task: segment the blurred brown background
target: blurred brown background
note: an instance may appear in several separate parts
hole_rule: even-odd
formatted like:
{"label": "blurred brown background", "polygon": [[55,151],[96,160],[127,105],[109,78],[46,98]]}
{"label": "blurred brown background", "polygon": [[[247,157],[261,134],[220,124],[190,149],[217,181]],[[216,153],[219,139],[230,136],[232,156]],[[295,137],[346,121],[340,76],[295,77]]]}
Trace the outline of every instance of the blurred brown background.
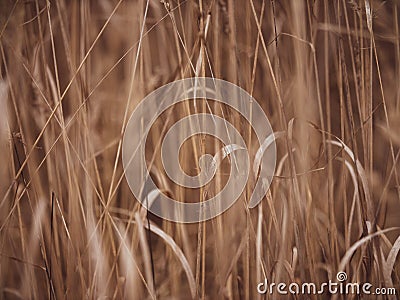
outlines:
{"label": "blurred brown background", "polygon": [[[259,297],[255,286],[266,277],[271,282],[327,282],[343,267],[352,282],[371,282],[374,286],[399,287],[399,230],[379,231],[399,226],[400,76],[399,6],[398,1],[287,1],[265,0],[235,1],[231,0],[137,1],[16,1],[0,0],[0,148],[0,299],[80,298],[135,299],[253,299]],[[261,104],[276,132],[282,131],[285,135],[277,141],[278,151],[277,173],[267,197],[256,209],[246,209],[252,184],[232,208],[217,218],[201,224],[183,225],[164,221],[145,212],[131,194],[123,174],[120,145],[126,120],[142,97],[164,84],[195,75],[226,79],[245,89]],[[218,193],[224,183],[222,175],[203,191],[184,191],[167,180],[161,167],[157,143],[163,138],[162,125],[171,125],[182,116],[194,112],[189,101],[165,115],[154,127],[147,145],[152,175],[165,193],[184,201]],[[192,165],[195,154],[220,148],[216,140],[196,137],[180,152],[182,167],[190,174],[197,174]],[[254,153],[259,147],[248,133],[248,124],[233,112],[224,107],[227,118],[242,132]],[[376,237],[366,239],[353,253],[351,245],[377,231]]]}

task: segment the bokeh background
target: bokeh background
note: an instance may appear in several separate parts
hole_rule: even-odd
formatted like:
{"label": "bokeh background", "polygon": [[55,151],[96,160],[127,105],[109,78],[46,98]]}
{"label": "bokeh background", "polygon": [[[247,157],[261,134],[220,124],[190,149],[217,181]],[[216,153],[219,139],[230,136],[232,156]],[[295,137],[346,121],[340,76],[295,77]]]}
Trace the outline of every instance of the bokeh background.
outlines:
{"label": "bokeh background", "polygon": [[[376,287],[399,287],[400,165],[400,74],[399,1],[344,0],[290,1],[264,0],[236,1],[232,0],[48,1],[38,0],[22,1],[0,0],[0,299],[94,299],[278,299],[279,295],[257,295],[257,284],[267,278],[269,282],[313,282],[317,284],[335,279],[337,271],[346,271],[351,282],[370,282]],[[249,210],[247,206],[254,178],[235,205],[221,216],[204,223],[187,225],[168,222],[146,213],[130,192],[123,173],[121,157],[122,136],[129,115],[144,96],[167,82],[198,75],[225,79],[245,89],[261,104],[275,132],[282,132],[277,144],[277,170],[270,191],[259,206]],[[188,101],[169,110],[154,124],[146,146],[148,167],[163,192],[181,201],[204,201],[224,186],[229,163],[227,158],[213,182],[200,190],[184,190],[166,178],[160,162],[159,144],[167,127],[183,116],[194,113],[193,102]],[[196,160],[203,153],[213,153],[222,147],[218,141],[207,136],[196,136],[184,145],[179,154],[182,167],[188,174],[197,175]],[[249,126],[238,113],[210,101],[212,111],[222,113],[241,132],[254,156],[259,147]],[[309,299],[330,299],[331,295],[318,296],[308,295]]]}

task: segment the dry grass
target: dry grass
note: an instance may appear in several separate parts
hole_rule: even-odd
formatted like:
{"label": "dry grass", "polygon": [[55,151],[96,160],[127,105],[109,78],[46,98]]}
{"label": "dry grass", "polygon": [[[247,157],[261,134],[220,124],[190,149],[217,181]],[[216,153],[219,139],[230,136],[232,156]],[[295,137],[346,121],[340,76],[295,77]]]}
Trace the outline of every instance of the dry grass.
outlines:
{"label": "dry grass", "polygon": [[[353,282],[371,282],[374,286],[399,287],[400,167],[400,60],[399,5],[397,1],[329,1],[223,0],[105,1],[22,1],[0,0],[0,148],[0,298],[19,299],[69,298],[188,299],[257,299],[256,285],[266,277],[273,282],[326,282],[343,269]],[[251,184],[233,207],[219,217],[200,224],[185,225],[168,222],[147,214],[131,194],[123,174],[121,158],[122,133],[130,113],[144,96],[164,83],[196,75],[223,78],[238,85],[253,95],[263,107],[275,131],[279,132],[277,172],[269,193],[258,207],[250,210],[245,206],[251,193]],[[163,135],[163,127],[194,111],[192,102],[188,101],[168,112],[154,125],[146,147],[152,175],[164,192],[178,199],[206,199],[219,191],[226,179],[223,171],[228,169],[229,161],[210,185],[200,190],[184,190],[166,178],[160,163],[159,141]],[[203,152],[214,152],[222,146],[212,138],[198,136],[185,144],[180,159],[186,172],[196,174],[192,161]],[[213,112],[222,114],[240,130],[254,155],[259,147],[248,124],[235,112],[210,101]]]}

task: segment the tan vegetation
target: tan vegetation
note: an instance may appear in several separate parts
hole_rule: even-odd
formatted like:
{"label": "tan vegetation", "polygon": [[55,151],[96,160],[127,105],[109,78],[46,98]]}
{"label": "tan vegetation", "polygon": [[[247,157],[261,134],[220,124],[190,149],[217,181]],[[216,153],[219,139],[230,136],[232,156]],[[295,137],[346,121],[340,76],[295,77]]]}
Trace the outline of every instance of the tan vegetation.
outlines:
{"label": "tan vegetation", "polygon": [[[104,298],[121,299],[257,299],[257,283],[266,279],[275,282],[324,282],[335,279],[337,271],[346,271],[351,282],[370,282],[376,287],[399,287],[400,213],[400,83],[399,5],[397,1],[346,0],[292,1],[262,0],[237,1],[231,0],[50,1],[38,0],[26,1],[0,0],[0,299],[63,299]],[[256,209],[247,208],[253,180],[235,205],[225,213],[207,222],[187,225],[172,223],[146,213],[130,192],[122,169],[121,152],[122,135],[129,115],[144,96],[166,83],[196,75],[225,79],[242,87],[257,99],[266,113],[274,130],[283,134],[277,141],[277,171],[268,194]],[[181,201],[203,201],[223,188],[228,160],[210,185],[201,190],[184,190],[167,179],[160,163],[159,143],[167,127],[183,116],[194,112],[192,101],[188,101],[164,114],[154,126],[146,146],[148,165],[163,192]],[[180,153],[181,166],[189,174],[197,174],[193,164],[201,153],[213,153],[222,146],[211,137],[197,136],[185,144]],[[213,110],[223,111],[225,117],[239,129],[254,155],[259,146],[248,124],[235,112],[210,101]]]}

